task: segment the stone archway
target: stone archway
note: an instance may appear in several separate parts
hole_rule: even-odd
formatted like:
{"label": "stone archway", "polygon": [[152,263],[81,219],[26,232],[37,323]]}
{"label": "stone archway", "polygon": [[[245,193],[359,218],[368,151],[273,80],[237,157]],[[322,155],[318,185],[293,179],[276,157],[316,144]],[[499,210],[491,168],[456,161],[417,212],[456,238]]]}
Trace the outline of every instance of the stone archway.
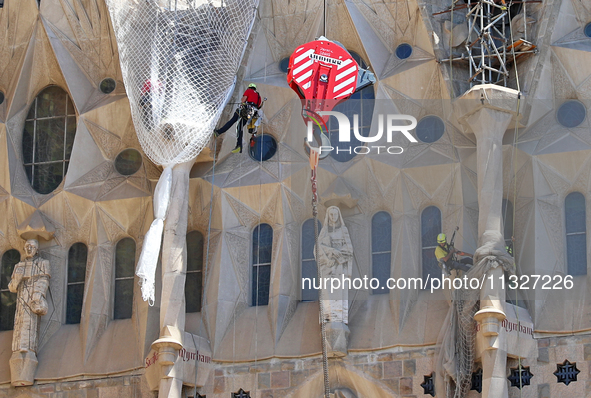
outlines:
{"label": "stone archway", "polygon": [[[357,369],[340,361],[330,361],[329,366],[329,374],[331,386],[331,391],[336,393],[335,398],[399,398],[399,396],[382,383],[369,377]],[[324,393],[323,382],[323,373],[321,368],[315,373],[309,379],[296,390],[285,397],[287,398],[299,398],[322,397]]]}
{"label": "stone archway", "polygon": [[337,398],[358,398],[350,389],[346,388],[338,388],[334,390],[334,397]]}

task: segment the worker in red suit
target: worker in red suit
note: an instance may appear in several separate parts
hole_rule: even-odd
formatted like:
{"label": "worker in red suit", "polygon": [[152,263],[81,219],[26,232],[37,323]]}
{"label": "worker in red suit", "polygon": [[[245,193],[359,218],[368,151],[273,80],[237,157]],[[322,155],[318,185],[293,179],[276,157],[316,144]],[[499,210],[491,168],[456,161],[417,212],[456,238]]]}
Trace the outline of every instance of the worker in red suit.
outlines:
{"label": "worker in red suit", "polygon": [[156,80],[146,79],[141,89],[140,94],[140,99],[139,104],[141,108],[141,116],[143,121],[147,126],[151,126],[152,114],[152,103],[154,95],[158,95],[163,93],[164,87],[160,81]]}
{"label": "worker in red suit", "polygon": [[243,94],[240,105],[236,110],[232,118],[219,129],[213,130],[216,137],[224,133],[235,123],[240,119],[240,120],[237,126],[237,143],[232,153],[242,152],[243,128],[248,122],[248,130],[250,134],[255,134],[255,123],[258,118],[258,110],[262,107],[263,101],[260,95],[256,89],[256,84],[251,83]]}

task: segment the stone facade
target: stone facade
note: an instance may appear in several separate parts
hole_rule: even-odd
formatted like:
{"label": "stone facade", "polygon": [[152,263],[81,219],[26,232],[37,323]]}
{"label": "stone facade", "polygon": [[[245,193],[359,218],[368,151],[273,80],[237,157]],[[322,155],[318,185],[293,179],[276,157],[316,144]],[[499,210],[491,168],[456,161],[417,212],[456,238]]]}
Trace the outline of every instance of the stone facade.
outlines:
{"label": "stone facade", "polygon": [[26,397],[77,398],[94,398],[141,397],[152,398],[158,395],[148,390],[145,380],[141,374],[131,374],[124,376],[116,375],[107,378],[78,380],[79,381],[68,381],[45,383],[39,382],[34,386],[16,389],[5,386],[0,387],[0,396],[8,398]]}
{"label": "stone facade", "polygon": [[[202,311],[185,315],[184,337],[196,336],[208,343],[212,369],[196,391],[207,398],[229,398],[241,388],[257,398],[308,398],[322,395],[322,369],[318,302],[301,302],[302,225],[312,214],[309,164],[302,140],[301,104],[287,84],[279,64],[299,45],[325,33],[359,55],[376,74],[376,112],[392,110],[417,117],[439,116],[446,130],[436,142],[393,142],[405,149],[400,156],[358,155],[346,163],[329,157],[319,163],[320,220],[335,200],[339,205],[353,245],[352,276],[372,275],[371,218],[381,210],[391,215],[392,226],[390,277],[422,278],[421,214],[432,205],[441,211],[441,230],[448,232],[460,226],[456,247],[473,253],[480,246],[479,209],[501,199],[511,200],[515,209],[515,251],[519,274],[567,275],[565,197],[575,191],[586,196],[586,275],[591,266],[591,42],[585,34],[591,15],[589,4],[576,0],[546,1],[528,7],[528,35],[540,51],[518,65],[522,106],[515,130],[513,120],[497,143],[498,185],[494,200],[480,194],[478,136],[459,112],[459,97],[469,89],[466,67],[437,63],[449,54],[450,14],[432,15],[449,7],[449,1],[327,0],[327,29],[322,1],[261,0],[231,103],[236,102],[251,81],[267,100],[262,131],[278,141],[277,154],[265,163],[230,153],[236,142],[231,135],[212,141],[209,149],[219,157],[214,169],[209,157],[200,158],[189,173],[187,231],[200,231],[205,237]],[[117,47],[104,0],[40,0],[4,0],[0,13],[0,189],[0,257],[13,248],[24,257],[19,226],[35,214],[56,232],[39,246],[40,255],[51,263],[47,313],[41,319],[34,386],[11,387],[12,330],[0,330],[0,397],[72,398],[153,397],[144,373],[153,342],[160,336],[160,300],[152,307],[142,301],[136,277],[133,284],[131,319],[114,319],[116,244],[125,237],[136,241],[136,261],[152,218],[152,194],[162,170],[144,155],[135,134],[120,69]],[[449,306],[449,291],[392,290],[383,295],[364,289],[349,293],[348,355],[330,361],[331,388],[347,388],[359,397],[425,397],[421,383],[436,370],[437,343]],[[525,353],[521,362],[534,375],[529,386],[508,388],[508,397],[591,397],[591,308],[586,298],[591,282],[583,275],[575,277],[575,290],[522,290],[537,346],[535,354]],[[76,108],[76,131],[67,173],[54,192],[42,195],[33,189],[24,166],[23,132],[30,107],[43,89],[54,84],[67,92]],[[252,232],[262,222],[274,228],[268,306],[252,306]],[[68,250],[79,241],[88,247],[80,324],[66,324]],[[143,162],[137,172],[126,177],[114,168],[118,153],[130,148],[139,151]],[[576,127],[563,126],[556,115],[567,101],[578,101],[587,111]],[[571,384],[558,383],[553,373],[567,359],[581,371]],[[411,57],[401,60],[394,52],[402,42],[413,47]],[[99,87],[106,77],[116,81],[115,90],[106,94]],[[195,383],[184,379],[183,395],[190,398]],[[183,303],[182,287],[177,287],[169,301]],[[507,374],[519,363],[509,352]],[[163,278],[157,277],[156,298],[160,297]],[[234,105],[228,105],[222,120],[234,113]],[[518,89],[514,75],[509,88]],[[481,396],[472,390],[468,398]]]}

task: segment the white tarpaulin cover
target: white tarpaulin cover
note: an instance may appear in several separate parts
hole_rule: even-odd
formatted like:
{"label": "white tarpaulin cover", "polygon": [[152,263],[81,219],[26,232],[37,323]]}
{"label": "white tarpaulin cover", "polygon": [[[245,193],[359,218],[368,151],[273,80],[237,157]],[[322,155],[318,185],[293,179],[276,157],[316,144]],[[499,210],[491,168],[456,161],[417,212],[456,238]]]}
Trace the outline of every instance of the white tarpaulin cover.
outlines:
{"label": "white tarpaulin cover", "polygon": [[[257,0],[107,0],[119,50],[122,74],[130,104],[133,123],[143,151],[154,163],[169,167],[195,159],[208,142],[215,125],[234,88],[235,79],[256,14]],[[155,220],[145,238],[137,272],[142,279],[142,296],[154,300],[154,278],[161,242],[163,223],[170,200],[170,180],[155,192]],[[170,171],[161,177],[170,178]]]}

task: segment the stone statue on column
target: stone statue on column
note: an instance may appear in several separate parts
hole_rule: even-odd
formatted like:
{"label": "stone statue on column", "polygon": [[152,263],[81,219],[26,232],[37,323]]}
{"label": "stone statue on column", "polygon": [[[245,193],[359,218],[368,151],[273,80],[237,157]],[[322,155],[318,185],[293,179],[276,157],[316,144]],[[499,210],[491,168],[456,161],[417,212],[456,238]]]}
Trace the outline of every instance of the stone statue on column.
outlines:
{"label": "stone statue on column", "polygon": [[349,332],[348,325],[348,286],[343,286],[343,278],[351,278],[353,253],[353,249],[347,227],[345,226],[339,207],[331,206],[327,210],[323,226],[318,236],[317,261],[320,272],[321,278],[333,278],[338,279],[341,285],[339,289],[331,289],[330,281],[322,292],[322,304],[325,317],[323,321],[327,323],[327,339],[329,356],[340,357],[347,354],[347,339]]}
{"label": "stone statue on column", "polygon": [[50,273],[50,265],[48,260],[42,258],[37,254],[39,244],[36,239],[28,239],[25,244],[24,248],[26,256],[24,260],[15,265],[8,287],[11,293],[17,293],[17,301],[12,346],[13,353],[10,361],[11,377],[12,385],[17,386],[32,385],[34,381],[34,376],[38,361],[36,355],[38,350],[40,317],[47,313],[48,309],[46,294],[49,285]]}

